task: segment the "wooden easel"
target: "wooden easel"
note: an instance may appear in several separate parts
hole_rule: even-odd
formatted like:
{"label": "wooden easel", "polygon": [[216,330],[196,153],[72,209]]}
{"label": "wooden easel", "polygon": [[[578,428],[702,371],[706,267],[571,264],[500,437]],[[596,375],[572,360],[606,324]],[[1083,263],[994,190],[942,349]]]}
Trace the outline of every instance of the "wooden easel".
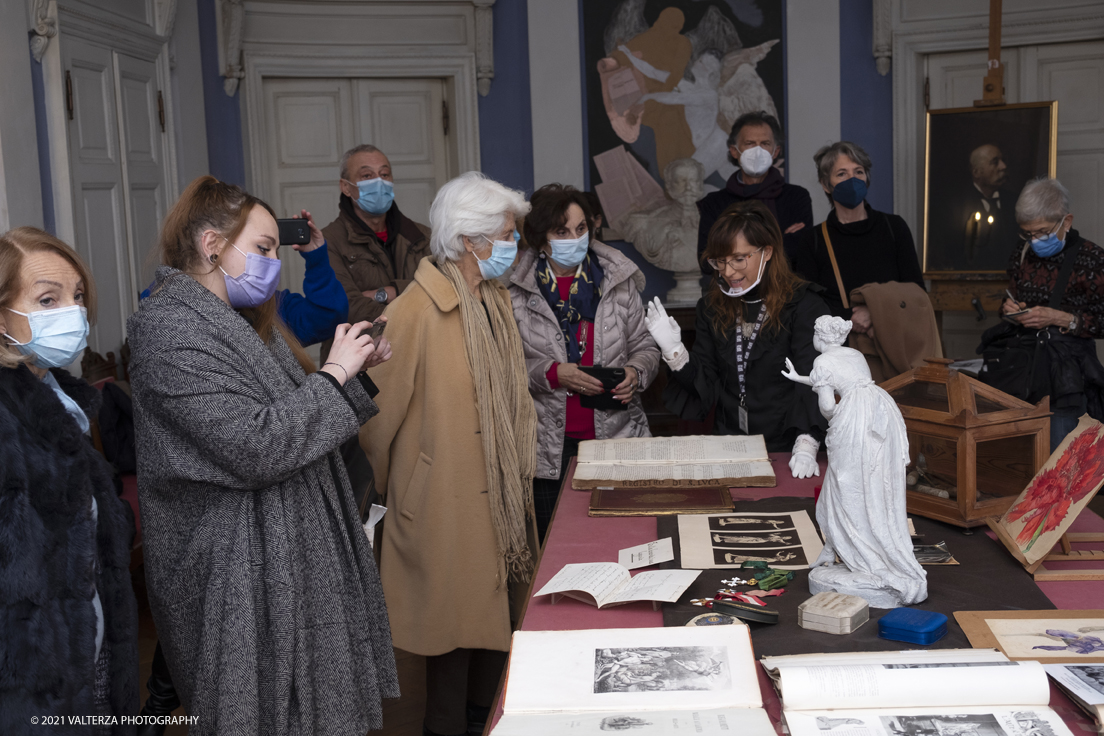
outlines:
{"label": "wooden easel", "polygon": [[[998,275],[983,273],[963,273],[952,276],[933,274],[925,276],[931,280],[930,295],[941,339],[943,332],[943,311],[977,311],[979,321],[984,318],[985,310],[999,311],[1004,298],[1004,288],[1007,284],[1007,278],[1002,274]],[[987,74],[983,81],[983,98],[974,102],[974,107],[991,107],[1004,106],[1003,65],[1000,59],[1001,43],[1002,0],[990,0],[988,61]]]}
{"label": "wooden easel", "polygon": [[990,0],[989,39],[989,54],[987,75],[983,82],[983,98],[974,102],[974,107],[981,107],[1002,106],[1006,104],[1004,96],[1003,75],[1003,65],[1000,60],[1001,42],[1002,0]]}
{"label": "wooden easel", "polygon": [[1060,538],[1058,545],[1062,549],[1060,553],[1052,552],[1036,562],[1029,564],[1016,543],[1002,527],[995,523],[996,519],[987,519],[988,526],[994,531],[998,538],[1033,577],[1036,582],[1072,581],[1077,580],[1104,580],[1104,567],[1076,570],[1049,570],[1044,566],[1044,562],[1104,562],[1104,550],[1072,550],[1072,543],[1095,542],[1104,542],[1104,533],[1088,533],[1066,532]]}

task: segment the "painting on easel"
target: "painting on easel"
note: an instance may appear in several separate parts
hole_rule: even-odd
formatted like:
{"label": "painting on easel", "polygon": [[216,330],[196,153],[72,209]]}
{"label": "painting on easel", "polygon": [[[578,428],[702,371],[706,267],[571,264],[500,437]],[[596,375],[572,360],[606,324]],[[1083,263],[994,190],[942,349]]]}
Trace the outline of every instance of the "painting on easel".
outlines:
{"label": "painting on easel", "polygon": [[[1075,430],[1067,436],[1012,505],[999,520],[990,520],[989,525],[1017,559],[1033,572],[1067,533],[1070,526],[1104,483],[1104,425],[1086,415],[1081,418]],[[1069,543],[1063,543],[1064,550]]]}

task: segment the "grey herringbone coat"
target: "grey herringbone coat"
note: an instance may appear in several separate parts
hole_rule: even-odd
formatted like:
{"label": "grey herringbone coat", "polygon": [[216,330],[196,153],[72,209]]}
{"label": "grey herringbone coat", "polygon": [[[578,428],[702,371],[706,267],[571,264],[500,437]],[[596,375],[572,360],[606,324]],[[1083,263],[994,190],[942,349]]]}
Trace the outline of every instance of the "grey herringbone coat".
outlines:
{"label": "grey herringbone coat", "polygon": [[150,605],[173,678],[189,715],[199,717],[190,734],[356,735],[381,727],[381,697],[399,696],[388,621],[378,574],[364,536],[337,448],[378,410],[356,378],[340,389],[323,374],[306,375],[278,333],[267,347],[244,318],[190,277],[163,266],[157,273],[158,288],[128,320],[137,443],[139,493]]}

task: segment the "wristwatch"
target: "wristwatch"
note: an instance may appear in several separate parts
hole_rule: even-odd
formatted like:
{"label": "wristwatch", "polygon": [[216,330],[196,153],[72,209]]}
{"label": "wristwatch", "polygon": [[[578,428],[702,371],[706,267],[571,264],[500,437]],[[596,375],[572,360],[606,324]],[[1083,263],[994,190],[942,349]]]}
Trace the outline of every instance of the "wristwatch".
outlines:
{"label": "wristwatch", "polygon": [[388,300],[388,295],[386,289],[382,287],[375,292],[374,297],[375,301],[382,304],[386,304]]}
{"label": "wristwatch", "polygon": [[1072,315],[1066,331],[1071,333],[1076,331],[1078,326],[1078,318],[1076,314]]}

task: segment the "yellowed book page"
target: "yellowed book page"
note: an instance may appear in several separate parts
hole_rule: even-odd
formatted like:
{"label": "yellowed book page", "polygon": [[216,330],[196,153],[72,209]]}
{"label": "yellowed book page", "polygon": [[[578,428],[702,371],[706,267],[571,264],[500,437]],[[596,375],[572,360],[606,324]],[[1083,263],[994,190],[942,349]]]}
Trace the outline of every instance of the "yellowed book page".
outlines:
{"label": "yellowed book page", "polygon": [[616,463],[630,465],[725,463],[769,460],[763,435],[745,436],[706,436],[632,438],[605,440],[590,440],[580,443],[578,464],[603,463]]}

